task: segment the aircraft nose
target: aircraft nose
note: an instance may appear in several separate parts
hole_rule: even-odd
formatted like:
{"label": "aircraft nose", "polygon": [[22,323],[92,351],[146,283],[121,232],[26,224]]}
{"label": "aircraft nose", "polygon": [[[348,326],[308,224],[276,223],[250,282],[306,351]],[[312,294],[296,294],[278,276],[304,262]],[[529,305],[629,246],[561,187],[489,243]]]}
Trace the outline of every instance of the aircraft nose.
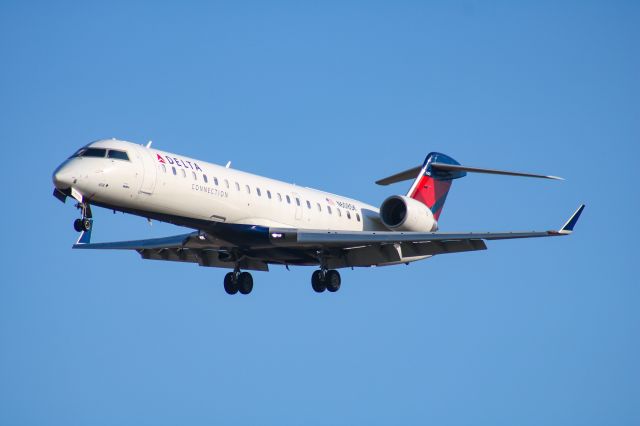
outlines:
{"label": "aircraft nose", "polygon": [[54,172],[52,178],[54,186],[59,189],[68,189],[72,184],[73,178],[71,169],[65,164],[60,165]]}

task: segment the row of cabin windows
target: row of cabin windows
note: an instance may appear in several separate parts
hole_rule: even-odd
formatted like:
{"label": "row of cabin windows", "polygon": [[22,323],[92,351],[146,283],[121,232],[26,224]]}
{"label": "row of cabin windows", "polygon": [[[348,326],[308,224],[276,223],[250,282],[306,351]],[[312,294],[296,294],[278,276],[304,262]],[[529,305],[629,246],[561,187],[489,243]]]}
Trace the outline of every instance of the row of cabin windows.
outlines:
{"label": "row of cabin windows", "polygon": [[[256,186],[256,194],[260,197],[262,196],[262,192],[260,188]],[[306,206],[310,211],[312,208],[312,203],[308,200],[306,200]],[[317,209],[320,213],[323,211],[321,203],[316,203]],[[267,199],[272,199],[272,194],[270,190],[266,190]],[[331,206],[327,205],[326,209],[329,215],[333,214]],[[251,188],[249,185],[245,185],[245,187],[247,194],[251,194]],[[291,204],[291,197],[285,194],[285,197],[287,204]],[[220,186],[217,177],[213,177],[213,182],[216,186]],[[300,198],[296,197],[295,200],[297,206],[301,207],[301,202]],[[339,208],[335,208],[338,217],[342,217],[342,213]],[[276,193],[278,201],[282,202],[283,198],[280,193]],[[197,173],[191,171],[193,180],[197,181]],[[229,181],[224,179],[225,188],[230,189]],[[236,190],[240,192],[240,185],[238,182],[234,182]],[[171,167],[173,175],[177,175],[177,170],[175,166]],[[351,220],[351,212],[346,209],[346,217]],[[356,220],[360,223],[361,219],[359,213],[355,213]],[[186,178],[186,172],[184,169],[180,169],[182,177]],[[203,174],[202,176],[205,183],[209,182],[207,175]],[[165,164],[161,164],[161,168],[165,174],[167,169]]]}

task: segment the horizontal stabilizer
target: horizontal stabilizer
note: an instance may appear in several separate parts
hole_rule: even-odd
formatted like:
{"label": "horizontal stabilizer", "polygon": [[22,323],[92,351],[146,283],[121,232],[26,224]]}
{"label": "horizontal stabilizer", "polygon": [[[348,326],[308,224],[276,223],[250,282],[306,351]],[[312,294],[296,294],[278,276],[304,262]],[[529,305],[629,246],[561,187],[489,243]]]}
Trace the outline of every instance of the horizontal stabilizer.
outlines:
{"label": "horizontal stabilizer", "polygon": [[457,165],[440,163],[431,163],[431,168],[433,169],[447,171],[461,171],[477,173],[495,174],[502,175],[516,176],[527,177],[542,178],[556,180],[564,180],[563,178],[555,176],[528,173],[509,171],[491,169],[471,167],[461,165]]}
{"label": "horizontal stabilizer", "polygon": [[[466,172],[492,174],[514,176],[540,178],[556,180],[564,180],[563,178],[555,176],[529,173],[510,171],[482,168],[472,167],[460,165],[433,162],[429,164],[431,170],[444,172],[449,171]],[[414,180],[424,166],[418,166],[379,180],[374,183],[384,186],[408,180]]]}
{"label": "horizontal stabilizer", "polygon": [[415,179],[418,174],[423,167],[424,166],[419,166],[412,168],[396,174],[379,180],[374,183],[385,186],[388,185],[404,181],[409,180]]}

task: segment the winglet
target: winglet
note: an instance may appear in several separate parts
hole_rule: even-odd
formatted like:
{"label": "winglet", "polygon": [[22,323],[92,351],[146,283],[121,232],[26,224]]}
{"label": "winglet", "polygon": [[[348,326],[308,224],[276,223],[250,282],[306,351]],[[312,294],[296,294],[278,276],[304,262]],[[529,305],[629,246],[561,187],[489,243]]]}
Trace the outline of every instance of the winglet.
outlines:
{"label": "winglet", "polygon": [[565,234],[563,235],[571,234],[581,214],[585,207],[583,203],[573,214],[560,230],[557,232],[560,234]]}

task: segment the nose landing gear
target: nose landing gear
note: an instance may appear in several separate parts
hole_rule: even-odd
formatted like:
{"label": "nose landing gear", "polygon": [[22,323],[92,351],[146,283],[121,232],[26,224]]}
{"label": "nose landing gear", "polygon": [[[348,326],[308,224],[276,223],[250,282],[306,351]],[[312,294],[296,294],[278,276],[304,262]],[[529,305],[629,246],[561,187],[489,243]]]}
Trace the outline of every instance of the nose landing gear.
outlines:
{"label": "nose landing gear", "polygon": [[91,229],[92,221],[91,219],[85,218],[83,219],[76,219],[74,222],[74,228],[77,232],[88,231]]}
{"label": "nose landing gear", "polygon": [[92,224],[92,215],[89,203],[82,202],[84,203],[79,203],[75,206],[81,210],[82,218],[74,220],[74,229],[78,232],[88,231],[91,230]]}

